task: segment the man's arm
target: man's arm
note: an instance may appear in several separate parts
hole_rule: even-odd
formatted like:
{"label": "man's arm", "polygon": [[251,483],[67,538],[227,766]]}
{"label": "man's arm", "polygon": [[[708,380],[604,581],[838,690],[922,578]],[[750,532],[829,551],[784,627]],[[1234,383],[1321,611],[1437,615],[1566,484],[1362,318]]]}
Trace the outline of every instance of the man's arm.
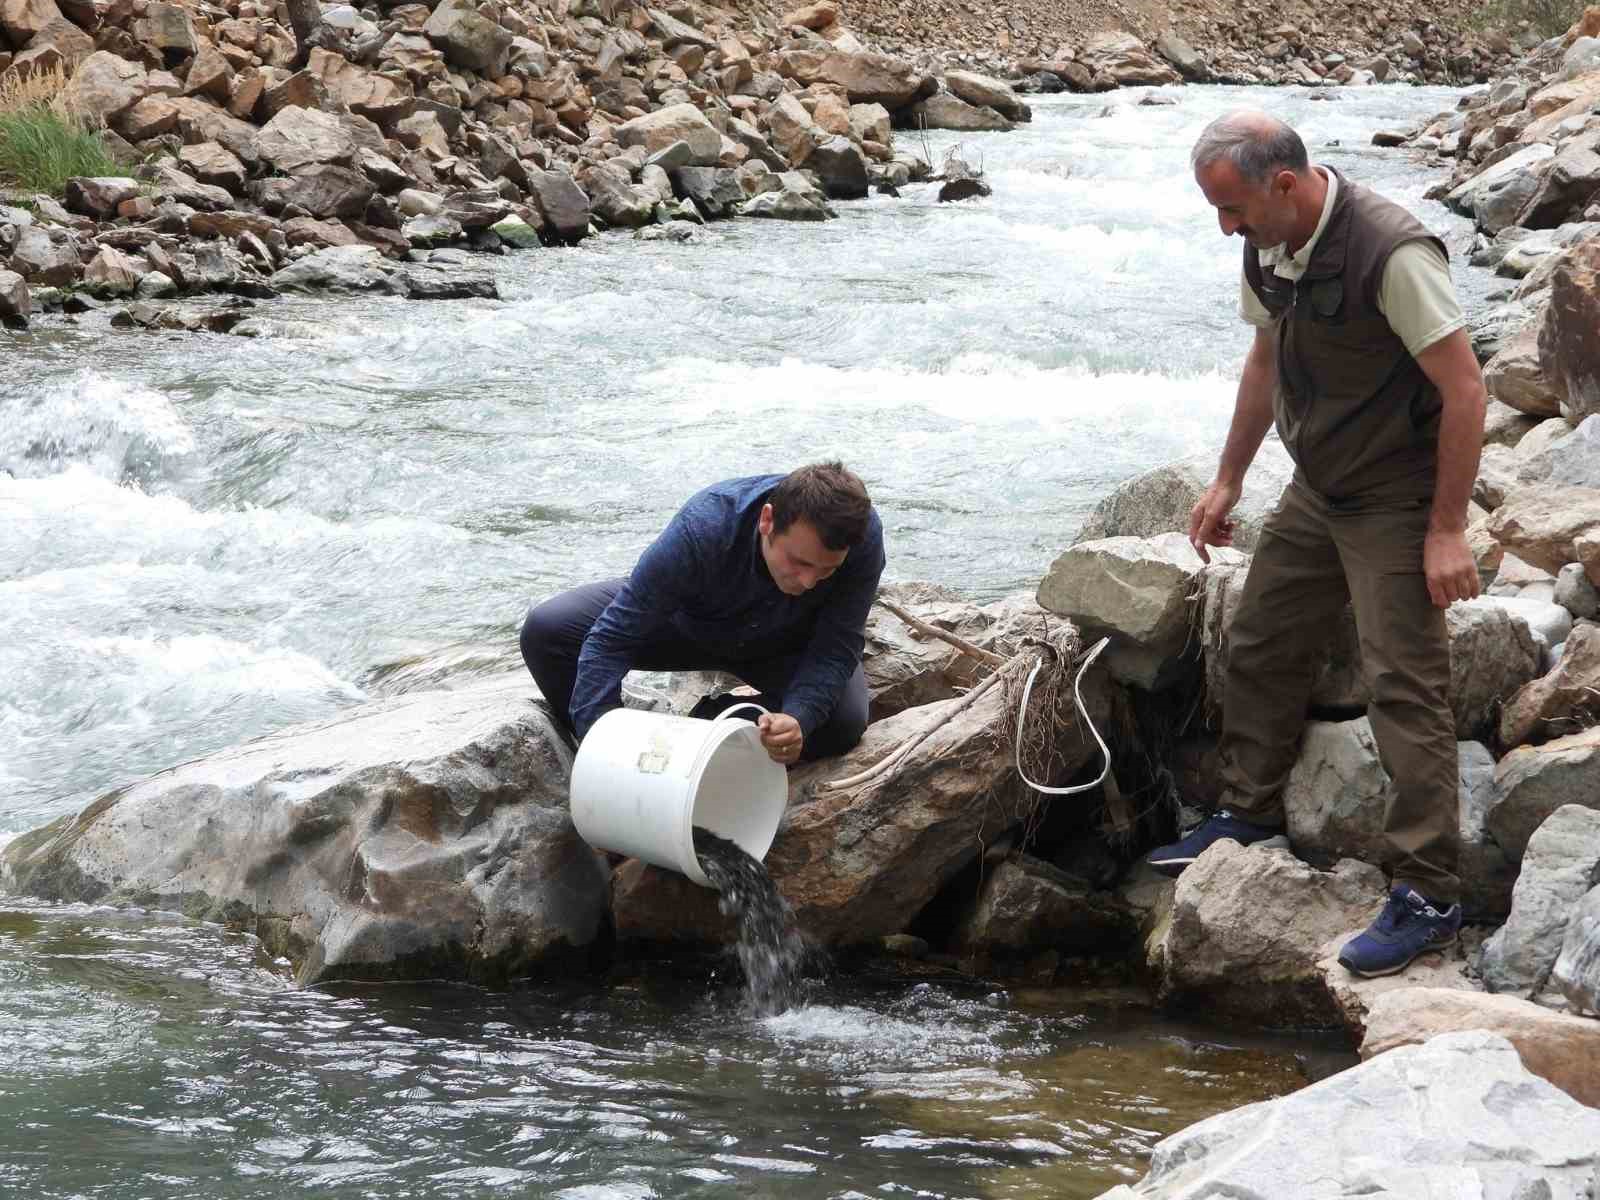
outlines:
{"label": "man's arm", "polygon": [[818,613],[816,625],[797,671],[785,693],[783,711],[798,721],[803,737],[809,737],[831,714],[847,682],[861,661],[864,645],[864,629],[886,561],[880,539],[870,539],[851,552],[851,558],[862,555],[860,563]]}
{"label": "man's arm", "polygon": [[641,556],[629,578],[592,626],[580,651],[570,708],[575,731],[580,740],[603,713],[622,706],[621,681],[631,668],[639,649],[670,625],[670,617],[682,604],[683,597],[692,587],[700,561],[693,541],[685,529],[680,514]]}
{"label": "man's arm", "polygon": [[1466,331],[1457,329],[1415,356],[1419,365],[1439,391],[1443,402],[1438,445],[1438,461],[1434,500],[1424,547],[1424,570],[1431,600],[1440,609],[1459,599],[1471,599],[1480,593],[1480,578],[1465,536],[1468,505],[1479,465],[1487,397],[1479,366]]}
{"label": "man's arm", "polygon": [[1273,399],[1277,376],[1275,332],[1258,325],[1241,374],[1233,417],[1216,476],[1190,514],[1189,539],[1202,560],[1209,563],[1208,545],[1224,546],[1232,544],[1232,524],[1227,518],[1241,494],[1245,474],[1273,421]]}

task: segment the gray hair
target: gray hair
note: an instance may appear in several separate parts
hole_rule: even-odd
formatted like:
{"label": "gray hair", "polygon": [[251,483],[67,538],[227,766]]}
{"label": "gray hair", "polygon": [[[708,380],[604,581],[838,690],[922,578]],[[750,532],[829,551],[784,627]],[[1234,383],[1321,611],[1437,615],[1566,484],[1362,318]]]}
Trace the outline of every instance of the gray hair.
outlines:
{"label": "gray hair", "polygon": [[1300,136],[1290,126],[1264,113],[1243,111],[1228,114],[1214,120],[1204,130],[1191,151],[1191,166],[1195,171],[1223,159],[1231,162],[1245,181],[1254,184],[1262,184],[1279,171],[1289,170],[1302,175],[1309,167],[1308,153]]}

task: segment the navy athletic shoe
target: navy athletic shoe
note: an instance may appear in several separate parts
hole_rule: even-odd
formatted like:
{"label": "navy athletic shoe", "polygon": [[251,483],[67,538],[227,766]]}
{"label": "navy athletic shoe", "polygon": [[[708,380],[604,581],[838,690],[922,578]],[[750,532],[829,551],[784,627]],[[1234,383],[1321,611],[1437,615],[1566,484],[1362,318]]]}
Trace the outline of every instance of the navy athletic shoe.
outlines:
{"label": "navy athletic shoe", "polygon": [[1156,849],[1146,859],[1157,872],[1175,878],[1218,840],[1231,839],[1244,846],[1263,844],[1273,847],[1289,848],[1289,840],[1282,829],[1249,822],[1223,809],[1207,819],[1177,842]]}
{"label": "navy athletic shoe", "polygon": [[1351,940],[1341,949],[1338,960],[1347,970],[1364,977],[1382,976],[1400,972],[1421,954],[1449,947],[1456,942],[1461,922],[1460,904],[1454,904],[1443,910],[1411,888],[1401,885],[1392,891],[1384,909],[1368,929]]}

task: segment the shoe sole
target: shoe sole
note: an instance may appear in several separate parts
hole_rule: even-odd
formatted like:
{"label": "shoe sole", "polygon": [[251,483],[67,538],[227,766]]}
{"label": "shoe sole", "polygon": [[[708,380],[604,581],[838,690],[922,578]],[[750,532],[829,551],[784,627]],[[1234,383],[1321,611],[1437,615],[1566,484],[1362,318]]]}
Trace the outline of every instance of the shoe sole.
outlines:
{"label": "shoe sole", "polygon": [[[1170,858],[1157,861],[1146,859],[1147,864],[1159,873],[1175,879],[1188,866],[1193,864],[1198,858]],[[1290,849],[1290,841],[1286,835],[1275,835],[1257,842],[1250,843],[1248,848],[1279,849]]]}
{"label": "shoe sole", "polygon": [[1341,955],[1337,961],[1349,972],[1363,978],[1376,978],[1389,976],[1402,972],[1423,955],[1447,949],[1455,945],[1459,935],[1452,934],[1447,941],[1432,943],[1416,952],[1412,957],[1393,967],[1381,970],[1371,971],[1362,970],[1354,966]]}

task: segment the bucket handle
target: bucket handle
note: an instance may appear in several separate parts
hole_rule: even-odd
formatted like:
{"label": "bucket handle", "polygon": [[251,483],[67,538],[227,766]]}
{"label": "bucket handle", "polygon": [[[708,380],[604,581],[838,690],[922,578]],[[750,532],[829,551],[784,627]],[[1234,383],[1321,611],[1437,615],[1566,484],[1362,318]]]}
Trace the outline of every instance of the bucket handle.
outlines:
{"label": "bucket handle", "polygon": [[713,723],[720,722],[734,713],[744,709],[751,709],[760,714],[766,715],[770,712],[761,705],[751,702],[742,702],[733,705],[724,710],[713,719]]}

